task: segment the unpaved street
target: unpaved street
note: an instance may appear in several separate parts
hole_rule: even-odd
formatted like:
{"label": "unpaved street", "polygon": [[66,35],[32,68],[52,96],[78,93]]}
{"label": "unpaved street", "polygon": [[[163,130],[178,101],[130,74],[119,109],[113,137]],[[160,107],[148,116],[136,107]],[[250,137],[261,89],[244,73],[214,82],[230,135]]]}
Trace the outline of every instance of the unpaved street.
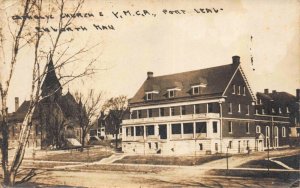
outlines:
{"label": "unpaved street", "polygon": [[69,171],[52,171],[44,172],[33,178],[31,182],[34,182],[39,185],[66,186],[91,187],[172,187],[176,186],[185,187],[282,187],[289,187],[293,182],[293,180],[286,181],[270,178],[247,178],[211,176],[204,176],[200,169],[190,167],[190,169],[186,168],[177,168],[165,170],[157,173],[142,173],[132,172],[110,171],[95,171],[91,172]]}

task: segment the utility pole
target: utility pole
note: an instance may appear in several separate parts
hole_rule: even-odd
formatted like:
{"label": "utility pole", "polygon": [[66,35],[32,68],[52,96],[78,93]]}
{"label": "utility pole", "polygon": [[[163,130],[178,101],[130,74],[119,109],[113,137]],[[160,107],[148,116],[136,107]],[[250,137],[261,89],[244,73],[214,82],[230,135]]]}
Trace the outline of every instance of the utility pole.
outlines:
{"label": "utility pole", "polygon": [[229,161],[228,156],[229,158],[228,153],[229,146],[227,146],[226,159],[227,169],[227,173],[228,175],[229,167]]}

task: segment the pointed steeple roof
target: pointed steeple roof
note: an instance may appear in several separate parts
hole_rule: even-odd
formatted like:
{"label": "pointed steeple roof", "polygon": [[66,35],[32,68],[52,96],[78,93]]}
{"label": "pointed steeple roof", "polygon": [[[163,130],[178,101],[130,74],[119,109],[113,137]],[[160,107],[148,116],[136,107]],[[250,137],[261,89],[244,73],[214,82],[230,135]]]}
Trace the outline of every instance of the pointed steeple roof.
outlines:
{"label": "pointed steeple roof", "polygon": [[48,64],[47,66],[47,70],[45,78],[42,84],[41,91],[42,89],[42,96],[46,96],[55,92],[57,94],[61,95],[62,91],[62,87],[56,75],[55,70],[55,68],[52,59],[51,59]]}

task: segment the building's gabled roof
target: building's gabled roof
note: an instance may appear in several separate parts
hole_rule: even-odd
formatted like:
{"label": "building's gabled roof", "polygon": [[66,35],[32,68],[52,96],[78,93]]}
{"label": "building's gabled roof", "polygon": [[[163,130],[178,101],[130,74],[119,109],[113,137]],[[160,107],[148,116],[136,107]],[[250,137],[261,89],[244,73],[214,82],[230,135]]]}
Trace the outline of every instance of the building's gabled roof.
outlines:
{"label": "building's gabled roof", "polygon": [[[79,105],[76,101],[72,94],[71,94],[68,92],[67,94],[62,96],[58,99],[57,103],[62,111],[62,114],[63,112],[65,118],[70,119],[75,119],[77,120],[79,113]],[[30,101],[24,101],[21,105],[17,110],[17,111],[11,114],[9,118],[10,121],[23,121],[28,110],[30,103]],[[37,107],[35,109],[33,118],[38,118],[39,109],[39,105],[37,105]]]}
{"label": "building's gabled roof", "polygon": [[[239,66],[239,62],[238,64],[231,64],[209,68],[186,72],[179,73],[168,75],[153,77],[152,76],[148,78],[134,96],[129,102],[132,106],[136,103],[145,103],[150,104],[153,102],[162,101],[168,99],[168,89],[176,88],[180,89],[176,91],[176,96],[172,101],[177,101],[191,99],[195,99],[221,96]],[[158,91],[153,101],[146,101],[145,97],[145,93],[150,91]],[[201,85],[201,84],[206,86],[200,88],[200,95],[194,96],[192,94],[192,86]]]}
{"label": "building's gabled roof", "polygon": [[76,101],[72,94],[68,91],[66,95],[62,96],[59,98],[58,103],[66,118],[70,118],[77,119],[77,118],[79,115],[79,105]]}
{"label": "building's gabled roof", "polygon": [[[24,120],[24,118],[28,111],[30,103],[30,101],[26,101],[26,99],[17,110],[17,111],[10,114],[9,117],[9,121],[16,121],[20,122]],[[38,114],[38,110],[36,107],[33,115],[33,118],[36,118]]]}

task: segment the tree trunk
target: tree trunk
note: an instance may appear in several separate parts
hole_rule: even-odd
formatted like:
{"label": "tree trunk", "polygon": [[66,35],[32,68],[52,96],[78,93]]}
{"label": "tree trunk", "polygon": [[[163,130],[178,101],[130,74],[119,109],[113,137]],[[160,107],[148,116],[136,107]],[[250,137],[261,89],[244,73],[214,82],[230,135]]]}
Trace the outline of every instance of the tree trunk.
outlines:
{"label": "tree trunk", "polygon": [[8,137],[9,132],[7,123],[6,122],[2,122],[2,137],[3,137],[1,150],[2,154],[2,165],[4,181],[4,185],[5,185],[9,186],[13,184],[12,183],[10,178],[10,174],[8,168],[8,143],[9,135]]}
{"label": "tree trunk", "polygon": [[82,131],[82,135],[81,140],[82,138],[81,143],[81,152],[83,152],[85,144],[85,133],[86,132]]}
{"label": "tree trunk", "polygon": [[4,179],[3,184],[8,187],[13,186],[14,182],[13,184],[14,181],[12,180],[14,179],[12,175],[11,177],[11,173],[5,173],[4,175]]}
{"label": "tree trunk", "polygon": [[12,186],[15,184],[15,178],[17,174],[17,172],[23,160],[27,143],[28,143],[28,140],[30,133],[32,122],[32,117],[35,107],[33,106],[32,108],[31,106],[23,121],[22,127],[19,138],[18,143],[11,165],[10,170],[8,173],[8,176],[10,177],[5,177],[10,181],[9,185]]}
{"label": "tree trunk", "polygon": [[118,135],[119,134],[115,133],[115,147],[117,150],[118,146]]}
{"label": "tree trunk", "polygon": [[6,100],[7,100],[6,96],[1,96],[2,100],[1,102],[2,104],[2,118],[1,127],[2,137],[1,152],[2,156],[1,158],[1,162],[3,173],[2,171],[3,177],[3,184],[7,186],[9,186],[13,185],[13,182],[11,180],[10,172],[8,168],[8,153],[9,141],[8,143],[9,135],[9,126],[7,121],[8,113],[6,104]]}

